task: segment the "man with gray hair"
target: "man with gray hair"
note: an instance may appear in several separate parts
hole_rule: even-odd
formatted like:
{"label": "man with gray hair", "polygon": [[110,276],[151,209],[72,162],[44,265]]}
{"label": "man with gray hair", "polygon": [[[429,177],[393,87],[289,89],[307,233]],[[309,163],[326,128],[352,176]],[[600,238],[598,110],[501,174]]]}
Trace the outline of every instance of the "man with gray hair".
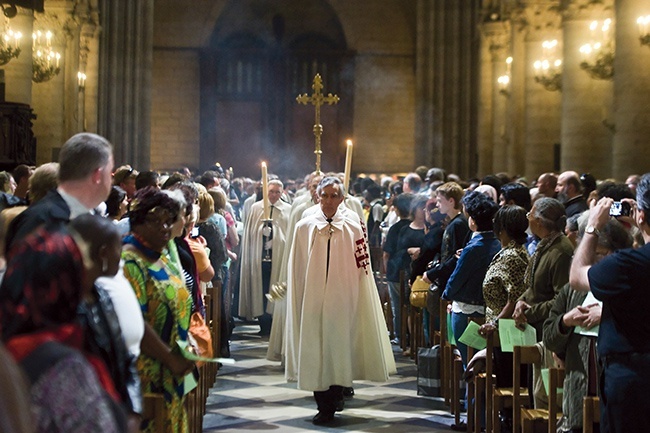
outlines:
{"label": "man with gray hair", "polygon": [[319,411],[311,421],[317,425],[330,424],[334,419],[334,413],[343,409],[343,388],[352,386],[352,380],[387,381],[389,374],[395,372],[395,365],[381,306],[372,272],[364,227],[355,213],[344,211],[341,205],[345,197],[345,191],[340,179],[330,176],[322,179],[316,191],[320,199],[319,210],[297,222],[289,257],[287,285],[286,350],[286,364],[285,377],[290,381],[296,381],[299,389],[313,391]]}
{"label": "man with gray hair", "polygon": [[601,231],[611,217],[610,210],[614,201],[607,197],[601,198],[590,212],[585,234],[575,253],[570,271],[570,284],[575,290],[586,291],[591,290],[595,297],[603,302],[597,349],[602,370],[599,387],[601,391],[601,431],[620,433],[645,431],[650,423],[650,403],[647,398],[647,391],[650,386],[650,322],[646,320],[648,299],[648,276],[650,272],[650,172],[642,177],[637,187],[637,200],[623,199],[630,207],[630,216],[620,216],[616,218],[640,228],[645,244],[642,248],[620,250],[595,263],[598,240]]}
{"label": "man with gray hair", "polygon": [[112,171],[114,166],[112,145],[108,140],[101,136],[91,133],[78,133],[70,138],[62,147],[59,156],[59,184],[57,189],[51,191],[40,201],[26,210],[14,219],[9,228],[7,235],[7,251],[18,240],[23,238],[41,225],[53,223],[67,224],[70,220],[82,214],[92,212],[94,208],[107,199],[112,186]]}

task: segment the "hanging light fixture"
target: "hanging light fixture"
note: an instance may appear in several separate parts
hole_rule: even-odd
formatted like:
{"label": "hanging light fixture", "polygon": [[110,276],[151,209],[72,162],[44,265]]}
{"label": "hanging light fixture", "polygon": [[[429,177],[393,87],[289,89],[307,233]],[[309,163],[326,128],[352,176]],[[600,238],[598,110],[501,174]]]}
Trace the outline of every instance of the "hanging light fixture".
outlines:
{"label": "hanging light fixture", "polygon": [[542,59],[536,60],[533,65],[535,72],[535,81],[543,86],[547,91],[560,91],[562,83],[562,60],[556,56],[558,49],[558,40],[547,40],[542,42],[543,54]]}
{"label": "hanging light fixture", "polygon": [[37,83],[45,82],[50,80],[60,72],[60,64],[61,54],[52,48],[52,40],[53,36],[52,32],[48,30],[44,32],[39,30],[33,33],[33,57],[32,55],[33,71],[32,80]]}
{"label": "hanging light fixture", "polygon": [[0,34],[0,66],[5,65],[14,58],[16,58],[20,55],[21,51],[19,44],[22,37],[22,33],[13,31],[9,25],[9,20],[4,17],[4,26]]}

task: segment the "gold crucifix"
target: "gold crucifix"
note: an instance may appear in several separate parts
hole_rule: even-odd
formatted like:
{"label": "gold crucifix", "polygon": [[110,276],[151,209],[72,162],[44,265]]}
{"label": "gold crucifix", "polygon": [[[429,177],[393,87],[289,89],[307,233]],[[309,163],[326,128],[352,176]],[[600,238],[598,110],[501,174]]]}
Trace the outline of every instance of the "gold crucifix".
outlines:
{"label": "gold crucifix", "polygon": [[314,78],[312,88],[315,92],[310,96],[306,93],[296,97],[297,102],[304,105],[310,103],[315,106],[315,123],[313,128],[315,139],[316,171],[320,173],[321,163],[321,156],[322,152],[321,147],[321,138],[323,130],[323,127],[320,123],[320,108],[323,104],[334,105],[341,99],[336,95],[329,93],[325,97],[322,92],[323,86],[320,74],[316,74]]}

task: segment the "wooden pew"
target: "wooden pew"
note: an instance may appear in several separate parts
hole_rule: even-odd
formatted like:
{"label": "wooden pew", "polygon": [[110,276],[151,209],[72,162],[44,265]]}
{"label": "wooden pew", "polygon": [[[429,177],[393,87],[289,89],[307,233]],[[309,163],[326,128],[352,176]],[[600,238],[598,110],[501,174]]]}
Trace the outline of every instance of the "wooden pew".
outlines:
{"label": "wooden pew", "polygon": [[521,408],[521,423],[522,433],[555,433],[558,418],[562,416],[562,412],[558,412],[558,388],[563,388],[564,376],[564,369],[552,368],[549,371],[548,410],[545,409]]}
{"label": "wooden pew", "polygon": [[583,433],[593,433],[594,429],[594,424],[600,424],[600,404],[599,397],[593,396],[586,396],[583,400]]}
{"label": "wooden pew", "polygon": [[165,425],[166,419],[164,398],[162,394],[146,393],[142,396],[143,403],[142,420],[153,420],[156,427],[155,432],[158,433],[166,432]]}
{"label": "wooden pew", "polygon": [[541,352],[537,346],[514,346],[513,373],[513,394],[512,398],[513,404],[513,433],[516,433],[520,431],[521,421],[521,408],[523,404],[523,395],[521,387],[521,369],[522,365],[532,365],[541,363]]}

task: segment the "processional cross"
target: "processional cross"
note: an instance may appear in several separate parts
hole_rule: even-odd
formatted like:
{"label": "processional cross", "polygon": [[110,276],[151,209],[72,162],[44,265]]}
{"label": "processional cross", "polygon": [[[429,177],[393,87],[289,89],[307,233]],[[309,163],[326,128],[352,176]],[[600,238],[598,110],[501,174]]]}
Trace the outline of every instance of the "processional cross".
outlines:
{"label": "processional cross", "polygon": [[315,123],[313,128],[315,139],[316,171],[320,173],[321,163],[321,156],[322,152],[321,147],[321,138],[323,130],[323,127],[320,123],[320,107],[326,103],[329,105],[337,104],[340,99],[337,95],[333,95],[330,93],[325,97],[322,92],[323,86],[320,74],[316,74],[314,78],[312,88],[314,91],[311,95],[303,94],[296,97],[297,102],[301,104],[306,105],[310,103],[315,106]]}

